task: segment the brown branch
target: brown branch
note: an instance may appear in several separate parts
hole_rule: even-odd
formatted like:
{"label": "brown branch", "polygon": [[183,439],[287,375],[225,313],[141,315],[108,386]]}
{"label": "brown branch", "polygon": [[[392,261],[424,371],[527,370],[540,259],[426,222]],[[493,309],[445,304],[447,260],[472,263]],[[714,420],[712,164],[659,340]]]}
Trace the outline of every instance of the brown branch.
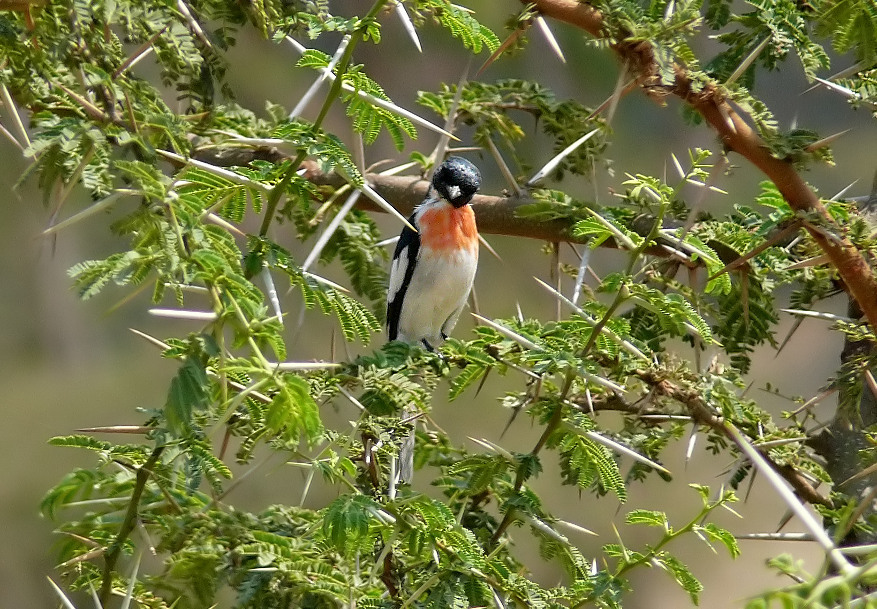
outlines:
{"label": "brown branch", "polygon": [[[577,237],[572,232],[573,220],[560,219],[536,222],[531,219],[518,217],[517,209],[536,202],[530,197],[476,195],[472,203],[480,233],[524,237],[554,242],[586,243],[587,238]],[[404,215],[409,215],[417,205],[425,199],[429,183],[418,176],[391,176],[372,173],[366,173],[364,178],[380,195]],[[275,149],[224,146],[200,149],[192,157],[219,166],[244,166],[256,159],[278,163],[290,157]],[[334,172],[324,173],[315,161],[305,160],[301,166],[305,169],[304,178],[317,185],[338,188],[347,183],[343,177]],[[371,211],[384,212],[382,208],[361,197],[357,207]],[[665,257],[669,254],[659,246],[648,249],[649,254]],[[609,238],[603,246],[617,249],[617,244]]]}
{"label": "brown branch", "polygon": [[[517,216],[517,209],[537,202],[528,196],[511,196],[476,195],[472,202],[476,217],[479,233],[484,234],[524,237],[553,242],[586,243],[589,239],[576,236],[571,232],[575,219],[557,219],[545,221],[537,221]],[[365,173],[364,180],[399,212],[407,216],[424,200],[429,186],[427,181],[417,176],[393,176],[371,173]],[[196,150],[191,157],[220,167],[245,166],[254,160],[265,160],[276,163],[288,160],[289,156],[273,148],[219,146]],[[342,176],[334,172],[323,172],[317,162],[306,160],[300,164],[305,171],[303,177],[318,186],[325,186],[336,189],[348,184]],[[365,198],[360,198],[356,208],[385,213],[384,209]],[[671,257],[670,253],[660,245],[647,248],[646,253],[662,258]],[[610,237],[601,243],[601,247],[617,249],[619,245]],[[630,227],[636,232],[636,227]],[[698,261],[692,264],[702,264]]]}
{"label": "brown branch", "polygon": [[[517,215],[521,207],[536,203],[535,199],[524,195],[476,195],[472,201],[480,234],[522,237],[552,242],[586,243],[589,239],[573,235],[572,228],[576,221],[574,218],[539,221]],[[409,215],[426,196],[429,182],[417,176],[391,176],[367,172],[363,179],[402,215]],[[292,157],[275,148],[221,145],[196,149],[192,158],[222,167],[245,166],[255,160],[263,160],[278,164]],[[766,236],[766,242],[742,258],[741,254],[718,241],[709,240],[707,244],[715,250],[720,260],[727,264],[742,263],[787,235],[787,226],[782,225]],[[303,177],[316,185],[336,189],[348,184],[342,176],[334,172],[325,173],[314,160],[305,160],[300,166],[305,170]],[[660,258],[669,258],[680,261],[690,268],[695,268],[704,264],[702,259],[680,258],[680,254],[673,242],[658,236],[655,244],[645,249],[645,253]],[[654,217],[642,216],[626,227],[644,238],[649,234],[654,223]],[[365,198],[360,198],[356,206],[360,209],[383,213],[387,211]],[[617,249],[619,244],[612,238],[607,238],[599,247]],[[665,223],[665,228],[673,226]]]}
{"label": "brown branch", "polygon": [[[571,232],[574,221],[561,219],[538,222],[517,216],[517,210],[523,206],[535,203],[530,197],[477,195],[471,201],[480,233],[525,237],[549,241],[563,241],[583,244],[588,239],[576,236]],[[405,216],[410,214],[416,206],[424,200],[429,185],[427,181],[415,176],[390,176],[375,174],[366,174],[365,178],[372,187]],[[344,178],[334,173],[322,173],[315,163],[305,164],[308,170],[303,177],[316,184],[337,188],[345,184]],[[361,208],[378,211],[378,207],[367,200],[361,199]],[[658,248],[654,248],[654,255],[668,255]],[[618,247],[613,241],[608,247]]]}
{"label": "brown branch", "polygon": [[[815,214],[841,238],[835,240],[809,226],[807,230],[826,254],[844,282],[846,291],[855,299],[872,327],[877,327],[877,280],[860,252],[835,223],[819,199],[790,162],[774,157],[754,130],[734,111],[717,85],[712,84],[694,92],[687,70],[679,65],[676,69],[675,82],[670,89],[659,88],[658,66],[650,43],[646,41],[628,42],[622,40],[613,42],[612,47],[632,68],[646,92],[653,96],[667,90],[693,107],[716,132],[723,144],[745,158],[759,169],[773,182],[789,204],[795,211]],[[603,15],[593,7],[578,0],[534,0],[535,7],[542,14],[576,26],[599,38],[607,37]]]}
{"label": "brown branch", "polygon": [[[558,219],[539,221],[518,216],[517,212],[521,207],[536,203],[535,199],[526,196],[512,196],[476,195],[472,201],[479,232],[483,234],[524,237],[552,242],[586,243],[588,238],[575,236],[572,232],[575,219]],[[403,215],[409,215],[425,198],[429,184],[426,180],[416,176],[391,176],[367,172],[364,177],[367,183]],[[192,157],[198,160],[222,167],[245,166],[254,160],[266,160],[277,164],[291,157],[274,148],[258,148],[239,146],[217,146],[196,150]],[[323,172],[317,162],[306,160],[300,165],[306,171],[303,175],[311,183],[336,189],[348,184],[342,176],[334,172]],[[357,208],[380,212],[386,211],[362,196],[357,204]],[[672,255],[658,244],[647,249],[645,253],[664,258]],[[611,237],[601,244],[602,247],[617,248],[617,243]],[[638,227],[630,227],[636,232]]]}
{"label": "brown branch", "polygon": [[[698,391],[677,384],[663,377],[654,370],[639,370],[633,373],[651,388],[654,396],[667,398],[683,405],[695,424],[703,425],[724,436],[736,445],[735,439],[729,432],[723,418],[710,407]],[[790,484],[801,499],[807,502],[832,507],[832,502],[816,490],[807,478],[791,465],[779,465],[764,451],[758,449],[767,462]],[[589,404],[585,397],[576,397],[570,400],[584,410],[592,407],[596,410],[610,410],[633,415],[654,414],[666,414],[658,409],[653,408],[645,409],[614,396],[607,396],[605,400],[593,399]]]}

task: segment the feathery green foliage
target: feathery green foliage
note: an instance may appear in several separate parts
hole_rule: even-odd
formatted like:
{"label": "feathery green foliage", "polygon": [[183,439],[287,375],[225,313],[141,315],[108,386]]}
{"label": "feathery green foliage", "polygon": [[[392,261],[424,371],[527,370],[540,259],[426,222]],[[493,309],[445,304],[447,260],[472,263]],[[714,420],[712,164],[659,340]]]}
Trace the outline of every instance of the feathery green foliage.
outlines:
{"label": "feathery green foliage", "polygon": [[[416,142],[424,121],[391,103],[372,66],[352,61],[358,45],[381,45],[388,18],[447,39],[473,55],[514,51],[535,28],[535,9],[510,4],[512,34],[505,48],[486,22],[492,16],[446,0],[376,1],[337,16],[327,0],[263,0],[247,3],[66,0],[0,14],[0,122],[32,162],[22,179],[36,181],[60,231],[80,220],[66,209],[74,188],[96,200],[90,214],[114,204],[117,252],[73,265],[69,276],[82,299],[150,287],[157,313],[189,320],[189,331],[150,339],[177,367],[162,404],[144,411],[134,440],[98,439],[84,432],[51,439],[52,445],[94,453],[94,466],[69,472],[44,498],[41,509],[64,533],[57,556],[68,588],[96,591],[103,603],[131,587],[130,598],[149,608],[254,607],[623,607],[633,571],[658,566],[697,605],[705,588],[674,551],[679,537],[696,538],[735,557],[742,553],[734,534],[712,519],[737,498],[730,488],[693,486],[701,506],[689,520],[635,503],[630,487],[641,481],[675,484],[668,450],[685,436],[706,435],[706,449],[733,461],[728,487],[749,483],[755,468],[729,429],[738,429],[805,500],[818,505],[828,529],[872,532],[872,525],[841,492],[823,498],[818,482],[838,482],[816,456],[809,410],[775,418],[746,393],[754,350],[775,345],[784,288],[792,308],[813,310],[840,290],[837,269],[811,262],[823,253],[813,235],[848,241],[870,261],[877,253],[872,227],[846,202],[826,202],[826,214],[794,212],[777,185],[767,181],[752,202],[732,197],[722,212],[703,213],[700,202],[727,166],[725,157],[695,148],[662,179],[631,167],[614,174],[609,113],[518,76],[433,84],[416,101],[481,146],[485,177],[492,157],[507,156],[509,186],[520,189],[548,149],[558,162],[514,212],[515,220],[561,227],[564,239],[587,244],[578,265],[557,261],[551,287],[562,308],[554,317],[498,318],[447,341],[437,353],[377,338],[385,305],[388,255],[378,223],[362,208],[341,213],[339,203],[372,180],[350,140],[372,146],[384,133],[399,153]],[[811,80],[829,66],[823,44],[854,55],[862,68],[840,80],[852,103],[872,107],[877,99],[875,9],[870,2],[678,0],[594,0],[601,22],[599,46],[635,52],[631,68],[648,94],[659,99],[677,91],[683,70],[691,93],[725,97],[755,128],[773,159],[800,168],[833,161],[829,147],[810,129],[780,130],[769,108],[755,94],[756,77],[791,65]],[[228,51],[247,30],[280,49],[292,40],[306,49],[288,68],[308,82],[324,77],[316,118],[294,117],[273,101],[256,110],[235,102]],[[766,592],[752,607],[825,605],[864,600],[873,583],[872,568],[832,575],[809,572],[782,556],[770,565],[800,583]],[[436,395],[446,395],[458,411],[503,407],[511,418],[529,416],[539,437],[534,446],[506,448],[502,434],[467,439],[445,432],[430,416]],[[561,521],[544,484],[569,485],[587,502],[626,504],[615,537],[587,545],[579,533],[606,523]],[[304,473],[292,506],[286,481],[277,484],[275,505],[253,512],[239,507],[234,490],[272,458]],[[840,412],[854,423],[875,357],[864,347],[848,355],[833,384],[843,391]],[[531,536],[559,578],[538,577],[514,541]],[[585,200],[573,180],[593,179],[599,171],[613,180],[611,201]],[[318,361],[296,333],[304,325],[326,333],[329,361]],[[858,346],[874,343],[873,330],[855,320],[838,319],[835,328]],[[608,245],[618,250],[601,278],[587,276],[589,255]],[[144,547],[146,538],[158,556],[133,577],[127,561]],[[654,535],[630,548],[628,532],[643,525]],[[133,67],[146,56],[155,64],[156,83]],[[412,443],[416,483],[400,477]],[[874,463],[873,433],[860,448],[862,463]],[[350,37],[335,58],[323,52],[341,36]],[[507,302],[533,285],[524,277],[509,292]],[[335,331],[347,341],[345,355],[336,354]],[[404,70],[403,58],[388,56],[387,67]],[[409,156],[426,161],[430,150],[418,149]],[[298,256],[320,240],[312,259]],[[568,146],[593,132],[574,152]]]}

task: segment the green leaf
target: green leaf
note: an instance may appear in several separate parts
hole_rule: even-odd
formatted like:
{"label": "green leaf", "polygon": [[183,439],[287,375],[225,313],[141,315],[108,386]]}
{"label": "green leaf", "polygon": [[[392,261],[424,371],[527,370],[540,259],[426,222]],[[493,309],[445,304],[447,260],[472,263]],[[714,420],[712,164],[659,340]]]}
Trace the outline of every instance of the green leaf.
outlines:
{"label": "green leaf", "polygon": [[459,397],[465,389],[481,378],[487,373],[490,367],[473,362],[469,362],[464,369],[451,380],[449,394],[449,400],[453,401]]}
{"label": "green leaf", "polygon": [[791,209],[783,196],[779,191],[776,185],[770,181],[763,181],[759,183],[761,191],[756,197],[755,202],[760,205],[782,210],[791,214]]}
{"label": "green leaf", "polygon": [[450,465],[447,470],[447,476],[462,480],[468,494],[473,495],[488,491],[495,482],[505,476],[510,469],[511,465],[508,460],[500,455],[470,455]]}
{"label": "green leaf", "polygon": [[530,453],[515,454],[516,460],[516,467],[518,474],[524,482],[525,481],[541,473],[542,469],[541,461],[538,456]]}
{"label": "green leaf", "polygon": [[190,428],[194,411],[206,408],[209,402],[207,377],[205,367],[192,357],[187,357],[171,382],[164,408],[165,419],[169,429],[177,435],[182,435]]}
{"label": "green leaf", "polygon": [[101,452],[107,452],[114,446],[109,442],[99,440],[90,436],[80,435],[69,435],[67,436],[60,436],[54,437],[49,440],[49,444],[55,446],[83,448]]}
{"label": "green leaf", "polygon": [[[684,241],[695,248],[701,254],[692,254],[692,260],[702,260],[707,267],[707,271],[710,276],[714,275],[724,268],[724,263],[713,249],[690,231],[685,237]],[[732,289],[731,277],[729,273],[722,273],[708,282],[704,290],[706,294],[729,294]]]}
{"label": "green leaf", "polygon": [[660,511],[644,509],[636,509],[628,513],[625,520],[627,524],[645,524],[649,526],[654,526],[661,527],[668,531],[670,530],[666,514]]}
{"label": "green leaf", "polygon": [[655,556],[655,560],[662,566],[667,569],[677,582],[689,595],[693,603],[697,605],[699,601],[699,595],[704,589],[700,581],[696,579],[686,565],[671,555],[664,552],[660,552]]}
{"label": "green leaf", "polygon": [[573,228],[573,232],[576,236],[584,238],[590,237],[589,245],[592,249],[598,247],[608,239],[614,236],[613,232],[606,226],[595,219],[592,218],[578,221]]}
{"label": "green leaf", "polygon": [[[404,147],[403,133],[412,139],[417,139],[417,131],[413,123],[406,117],[387,108],[377,105],[372,101],[353,92],[345,94],[345,100],[348,104],[347,115],[352,117],[354,130],[362,134],[366,143],[370,144],[375,142],[382,126],[387,130],[397,150],[401,151]],[[344,81],[352,87],[354,91],[361,91],[375,98],[390,102],[391,101],[379,84],[364,74],[359,66],[351,66],[343,76]]]}
{"label": "green leaf", "polygon": [[310,394],[310,387],[306,381],[299,376],[288,374],[282,377],[279,384],[279,390],[273,398],[266,413],[265,424],[270,431],[281,436],[287,440],[296,440],[301,433],[310,445],[317,441],[323,432],[323,426],[320,418],[318,406]]}
{"label": "green leaf", "polygon": [[378,509],[378,505],[370,498],[364,495],[358,494],[354,495],[344,495],[335,500],[324,510],[322,529],[325,536],[340,551],[346,553],[356,548],[363,546],[363,542],[370,540],[369,530],[374,511]]}
{"label": "green leaf", "polygon": [[732,558],[736,558],[741,554],[735,537],[728,531],[713,523],[705,523],[707,524],[697,526],[696,530],[706,534],[710,540],[721,542],[727,549]]}
{"label": "green leaf", "polygon": [[186,443],[186,448],[190,455],[199,461],[199,466],[207,472],[209,477],[214,478],[218,476],[227,479],[232,479],[232,473],[228,466],[220,459],[212,454],[210,445],[206,442],[194,441],[190,441]]}
{"label": "green leaf", "polygon": [[628,286],[633,300],[650,311],[658,315],[662,326],[672,330],[679,335],[683,335],[690,330],[695,331],[707,344],[717,344],[707,323],[694,308],[691,303],[678,293],[665,293],[641,284],[633,284]]}
{"label": "green leaf", "polygon": [[629,249],[639,248],[645,240],[641,236],[623,226],[613,218],[608,218],[589,208],[584,208],[592,217],[578,222],[573,226],[573,233],[578,236],[583,237],[594,235],[598,243],[602,243],[607,237],[613,237],[619,245],[623,245]]}
{"label": "green leaf", "polygon": [[477,21],[469,12],[447,0],[426,0],[423,4],[433,11],[434,16],[442,26],[449,30],[453,36],[461,40],[465,47],[477,54],[481,52],[482,46],[486,46],[490,52],[494,52],[500,45],[500,40],[491,30]]}
{"label": "green leaf", "polygon": [[323,52],[316,49],[306,49],[297,62],[297,67],[303,67],[315,69],[320,69],[327,68],[331,60],[331,56]]}
{"label": "green leaf", "polygon": [[150,268],[137,251],[128,251],[114,254],[102,261],[85,261],[75,265],[68,270],[68,275],[72,277],[82,299],[86,300],[96,295],[112,281],[119,285],[124,285],[142,280],[142,272],[136,272],[139,270],[144,272]]}
{"label": "green leaf", "polygon": [[163,201],[165,198],[169,179],[154,166],[141,161],[132,161],[116,160],[114,163],[115,168],[119,170],[122,176],[133,181],[140,189],[150,197],[157,201]]}
{"label": "green leaf", "polygon": [[205,170],[195,167],[189,167],[178,176],[177,194],[192,204],[199,211],[215,207],[221,216],[233,222],[241,222],[245,213],[247,201],[261,201],[261,192],[257,189]]}
{"label": "green leaf", "polygon": [[723,27],[728,23],[731,17],[731,0],[707,0],[705,18],[710,27],[715,30]]}
{"label": "green leaf", "polygon": [[[574,431],[563,434],[558,445],[561,455],[561,465],[565,480],[582,488],[588,488],[595,484],[599,485],[600,490],[614,492],[622,503],[626,501],[627,496],[625,484],[613,455],[606,447],[593,441],[583,434]],[[583,414],[573,416],[576,424],[583,429],[592,430],[595,426]]]}
{"label": "green leaf", "polygon": [[855,52],[855,59],[867,65],[873,65],[877,56],[877,8],[874,3],[867,0],[849,0],[845,2],[827,2],[818,4],[817,18],[819,25],[818,31],[823,35],[833,36],[832,45],[840,53]]}

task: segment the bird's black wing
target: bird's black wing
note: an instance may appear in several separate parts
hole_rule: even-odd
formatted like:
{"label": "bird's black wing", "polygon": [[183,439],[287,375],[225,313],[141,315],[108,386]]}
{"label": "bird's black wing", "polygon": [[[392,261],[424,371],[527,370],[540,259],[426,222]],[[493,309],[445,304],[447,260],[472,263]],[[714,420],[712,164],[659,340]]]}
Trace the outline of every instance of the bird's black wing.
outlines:
{"label": "bird's black wing", "polygon": [[[406,225],[402,231],[393,256],[390,278],[390,285],[387,300],[387,324],[389,341],[396,340],[398,336],[400,317],[405,296],[413,275],[421,243],[419,234]],[[414,213],[409,218],[410,223],[416,226]]]}

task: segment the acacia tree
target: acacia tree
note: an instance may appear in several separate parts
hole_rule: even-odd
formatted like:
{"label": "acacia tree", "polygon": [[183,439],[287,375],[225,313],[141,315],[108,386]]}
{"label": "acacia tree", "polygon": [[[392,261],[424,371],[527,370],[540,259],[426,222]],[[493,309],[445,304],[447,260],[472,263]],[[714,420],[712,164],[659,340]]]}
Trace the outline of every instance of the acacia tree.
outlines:
{"label": "acacia tree", "polygon": [[[854,201],[823,200],[800,174],[809,163],[830,161],[829,139],[803,129],[782,133],[766,105],[752,94],[757,67],[803,69],[809,80],[830,67],[824,44],[855,57],[856,65],[824,83],[870,111],[876,102],[877,7],[867,1],[751,2],[741,8],[728,1],[542,0],[525,5],[509,2],[507,31],[500,37],[478,21],[478,13],[443,0],[375,1],[364,13],[341,17],[320,1],[186,2],[76,0],[46,5],[2,2],[0,52],[4,133],[34,162],[28,174],[44,191],[52,213],[49,233],[76,229],[76,222],[114,205],[128,211],[108,228],[128,241],[123,251],[73,266],[70,277],[84,299],[113,286],[151,290],[158,314],[193,320],[200,328],[184,336],[142,336],[179,364],[163,405],[145,414],[141,427],[105,427],[52,440],[53,444],[96,451],[95,467],[72,471],[47,495],[42,508],[66,534],[59,567],[70,589],[93,590],[96,606],[107,606],[115,593],[149,607],[207,607],[227,588],[242,607],[622,606],[633,569],[662,567],[697,601],[702,585],[673,553],[673,540],[689,534],[738,554],[735,537],[711,521],[710,513],[735,501],[734,489],[757,472],[767,478],[826,554],[826,568],[815,574],[800,573],[792,562],[777,562],[797,583],[767,592],[752,605],[821,606],[852,600],[866,606],[874,585],[869,427],[877,416],[872,359],[877,300],[872,231]],[[557,274],[547,289],[563,309],[557,319],[480,319],[474,333],[461,331],[435,354],[380,338],[388,257],[372,212],[390,211],[402,219],[425,196],[429,171],[464,130],[480,149],[481,159],[507,178],[509,195],[486,192],[473,201],[481,233],[543,241]],[[382,23],[400,18],[417,45],[417,30],[439,26],[485,64],[514,61],[514,50],[555,18],[579,28],[604,52],[618,55],[620,70],[617,89],[600,108],[558,98],[538,82],[474,77],[419,93],[417,114],[393,103],[355,58],[357,47],[381,43]],[[651,545],[629,548],[619,539],[603,545],[601,556],[586,558],[563,531],[581,526],[554,518],[531,485],[547,459],[560,462],[560,483],[625,500],[628,485],[655,475],[672,481],[661,461],[665,448],[694,431],[738,463],[727,488],[696,487],[704,507],[693,515],[631,509],[625,522],[657,527],[661,537]],[[809,403],[777,419],[744,394],[752,351],[775,340],[780,286],[790,286],[792,308],[816,317],[820,301],[843,290],[850,296],[850,316],[830,319],[847,340],[836,380],[839,408],[827,429],[816,422]],[[624,96],[638,91],[659,101],[675,96],[685,103],[692,128],[714,130],[720,149],[671,158],[679,177],[658,179],[626,166],[612,206],[573,197],[562,177],[588,180],[603,169],[613,111]],[[272,104],[263,115],[237,104],[226,76],[228,50],[243,27],[297,50],[300,70],[316,70],[316,81],[292,111]],[[507,375],[517,389],[500,397],[511,413],[526,412],[543,431],[529,452],[512,452],[491,441],[475,446],[436,427],[429,417],[431,400],[446,379],[451,399],[474,393],[488,373]],[[234,508],[230,462],[253,463],[258,448],[306,470],[303,498],[315,477],[336,489],[336,499],[318,509],[278,505],[256,514]],[[310,362],[288,349],[289,285],[301,294],[303,305],[332,317],[346,340],[374,346],[349,361]],[[760,169],[767,178],[755,200],[711,216],[680,194],[687,184],[710,190],[733,156]],[[443,137],[436,149],[410,151],[392,169],[371,173],[326,122],[332,106],[341,106],[364,145],[386,133],[400,152],[429,130]],[[522,565],[510,540],[521,533],[537,537],[544,559],[560,562],[568,576],[563,585],[543,586]],[[606,247],[624,250],[624,263],[601,278],[586,280],[593,250]],[[545,162],[528,154],[532,117],[558,154],[531,179],[519,177]],[[419,486],[402,485],[396,476],[398,451],[413,432]],[[313,247],[302,261],[277,241],[278,226]],[[331,428],[320,414],[332,406],[356,413],[353,427]],[[146,537],[163,560],[151,573],[139,569]],[[319,267],[337,261],[344,270],[344,286],[324,278]],[[696,40],[713,35],[720,45],[713,57],[698,57]],[[64,203],[81,188],[94,200],[83,210],[68,210]],[[580,263],[570,268],[558,263],[562,243],[573,244]],[[160,84],[137,75],[141,60],[160,68]],[[327,38],[340,41],[333,56],[315,49]],[[605,411],[620,412],[621,426],[605,427]],[[719,356],[706,367],[699,356],[707,346]],[[314,117],[302,110],[312,101],[320,107]],[[557,289],[564,273],[571,290]]]}

